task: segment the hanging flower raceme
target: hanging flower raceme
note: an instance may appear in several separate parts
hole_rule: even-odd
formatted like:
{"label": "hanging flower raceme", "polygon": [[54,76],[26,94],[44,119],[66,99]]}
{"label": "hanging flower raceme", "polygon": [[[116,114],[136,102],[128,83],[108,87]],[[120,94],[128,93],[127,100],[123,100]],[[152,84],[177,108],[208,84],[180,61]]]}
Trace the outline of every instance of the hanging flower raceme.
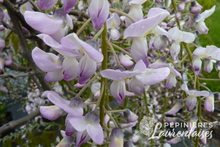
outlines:
{"label": "hanging flower raceme", "polygon": [[88,12],[93,24],[94,29],[98,30],[98,29],[102,27],[102,26],[106,21],[108,17],[109,13],[109,4],[108,0],[91,0],[91,1],[88,8]]}
{"label": "hanging flower raceme", "polygon": [[106,21],[107,27],[108,30],[109,28],[110,32],[110,39],[114,40],[118,40],[120,38],[120,34],[117,28],[119,27],[120,23],[120,19],[117,13],[115,13],[111,14],[111,17]]}
{"label": "hanging flower raceme", "polygon": [[180,51],[180,44],[181,42],[192,43],[195,39],[195,35],[191,33],[182,31],[180,30],[176,27],[173,27],[175,28],[171,28],[168,32],[169,34],[168,38],[172,40],[173,40],[173,42],[170,48],[170,53],[173,59],[176,60],[177,57]]}
{"label": "hanging flower raceme", "polygon": [[218,61],[220,60],[220,49],[215,46],[207,46],[206,48],[200,47],[196,48],[193,53],[193,68],[196,74],[199,74],[201,70],[202,63],[201,59],[205,59],[204,61],[205,65],[204,66],[204,70],[208,72],[211,72],[213,68],[213,62]]}
{"label": "hanging flower raceme", "polygon": [[183,90],[189,95],[186,99],[186,104],[189,111],[191,111],[196,106],[197,102],[197,97],[204,96],[206,97],[210,95],[210,92],[206,91],[205,91],[189,90],[186,84],[183,84],[181,87],[182,91]]}
{"label": "hanging flower raceme", "polygon": [[149,64],[147,55],[148,49],[147,41],[145,37],[146,35],[151,33],[154,28],[166,18],[169,14],[166,10],[158,8],[153,8],[149,10],[147,19],[143,19],[136,22],[130,25],[124,32],[124,38],[132,39],[131,53],[131,57],[137,62],[142,59],[147,66]]}
{"label": "hanging flower raceme", "polygon": [[206,25],[204,21],[205,21],[206,18],[213,14],[215,10],[215,6],[214,5],[211,9],[207,10],[202,13],[197,15],[195,19],[196,24],[197,23],[196,27],[199,34],[207,34],[209,30]]}

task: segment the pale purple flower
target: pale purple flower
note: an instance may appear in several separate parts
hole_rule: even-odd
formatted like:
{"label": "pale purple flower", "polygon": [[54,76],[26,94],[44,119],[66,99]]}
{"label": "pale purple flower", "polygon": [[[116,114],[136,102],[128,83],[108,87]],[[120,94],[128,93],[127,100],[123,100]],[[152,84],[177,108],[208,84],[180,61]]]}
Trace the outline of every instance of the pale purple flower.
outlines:
{"label": "pale purple flower", "polygon": [[59,58],[59,57],[54,54],[51,53],[47,53],[37,47],[35,47],[32,52],[32,57],[35,63],[42,71],[47,72],[46,77],[45,75],[45,80],[49,82],[53,82],[62,80],[63,78],[63,71],[60,59]]}
{"label": "pale purple flower", "polygon": [[[213,46],[206,46],[206,48],[200,47],[196,48],[193,53],[194,58],[193,59],[193,68],[197,75],[198,74],[199,74],[201,70],[202,63],[201,59],[208,59],[205,63],[204,69],[206,70],[204,71],[211,72],[213,67],[212,64],[212,62],[214,62],[213,60],[219,61],[220,59],[220,49],[215,46],[211,45]],[[207,62],[208,61],[210,62]]]}
{"label": "pale purple flower", "polygon": [[[50,35],[51,37],[57,41],[60,41],[61,38],[67,34],[69,28],[71,29],[73,28],[73,24],[71,19],[69,15],[64,13],[62,9],[57,9],[54,14],[55,15],[49,15],[41,12],[29,11],[25,11],[24,16],[25,21],[33,28],[38,31],[44,34]],[[43,22],[45,23],[42,23]],[[52,26],[54,27],[51,27]]]}
{"label": "pale purple flower", "polygon": [[204,96],[206,97],[209,96],[210,93],[207,91],[201,91],[193,90],[189,90],[186,84],[182,84],[181,89],[183,90],[189,95],[186,99],[186,104],[188,108],[189,112],[190,111],[196,106],[197,102],[197,97]]}
{"label": "pale purple flower", "polygon": [[2,86],[0,86],[0,91],[5,92],[3,93],[8,93],[8,91],[6,87]]}
{"label": "pale purple flower", "polygon": [[132,38],[131,55],[133,59],[137,62],[140,60],[143,60],[146,65],[148,65],[148,59],[147,55],[148,49],[147,41],[145,37],[146,35],[151,33],[154,28],[160,23],[169,15],[168,11],[158,8],[153,8],[149,10],[148,14],[148,18],[140,20],[136,22],[131,24],[124,32],[124,38]]}
{"label": "pale purple flower", "polygon": [[177,57],[180,51],[180,44],[181,42],[192,43],[195,39],[195,35],[191,33],[179,30],[177,27],[173,27],[175,28],[171,28],[168,32],[169,35],[168,36],[169,39],[173,40],[173,42],[170,48],[170,53],[173,59],[176,60]]}
{"label": "pale purple flower", "polygon": [[77,98],[73,98],[69,101],[65,99],[63,99],[60,95],[53,91],[45,91],[42,95],[42,97],[46,97],[54,104],[60,108],[67,113],[71,114],[71,116],[75,117],[79,117],[83,115],[83,109],[85,106],[85,105],[82,101],[81,99]]}
{"label": "pale purple flower", "polygon": [[103,144],[104,138],[104,136],[102,128],[100,124],[98,123],[100,122],[99,117],[96,113],[92,112],[88,112],[85,116],[78,117],[74,117],[72,116],[68,117],[69,121],[74,128],[78,131],[80,132],[85,131],[87,131],[83,133],[88,133],[88,134],[95,143],[100,145]]}
{"label": "pale purple flower", "polygon": [[159,59],[152,64],[149,65],[149,68],[155,69],[163,67],[168,67],[170,69],[170,73],[166,80],[166,83],[165,88],[169,89],[173,87],[175,87],[175,86],[177,82],[176,77],[181,78],[182,78],[181,74],[175,69],[171,63],[166,63],[166,59],[162,57],[162,58]]}
{"label": "pale purple flower", "polygon": [[98,29],[102,27],[102,26],[106,21],[108,17],[109,13],[109,4],[108,0],[91,0],[91,1],[88,8],[88,12],[93,24],[94,29],[98,30]]}
{"label": "pale purple flower", "polygon": [[55,106],[40,106],[40,112],[42,116],[43,117],[49,120],[55,120],[64,114],[66,113],[62,110],[62,109],[57,106],[53,105]]}
{"label": "pale purple flower", "polygon": [[207,34],[209,30],[206,25],[204,21],[205,21],[205,19],[214,13],[216,5],[215,7],[214,5],[211,9],[207,10],[202,13],[197,15],[195,19],[196,23],[197,23],[196,27],[199,34]]}
{"label": "pale purple flower", "polygon": [[121,129],[117,128],[114,128],[112,131],[110,136],[111,142],[109,146],[112,147],[123,147],[124,141],[124,135]]}
{"label": "pale purple flower", "polygon": [[94,98],[98,98],[100,95],[100,91],[101,83],[99,82],[95,83],[93,83],[91,87],[91,90],[94,95]]}
{"label": "pale purple flower", "polygon": [[119,59],[122,66],[126,68],[129,68],[133,66],[134,62],[133,62],[131,57],[127,55],[122,54],[124,53],[119,53]]}
{"label": "pale purple flower", "polygon": [[77,4],[78,0],[63,0],[63,4],[64,10],[65,13],[69,13],[76,4]]}
{"label": "pale purple flower", "polygon": [[[130,9],[128,15],[136,21],[143,19],[142,5],[141,7],[141,5],[147,0],[127,0],[126,2],[126,4],[127,2],[130,7]],[[128,25],[132,24],[132,21],[128,18],[127,17],[125,18],[126,26],[130,26]]]}
{"label": "pale purple flower", "polygon": [[25,11],[33,11],[33,7],[30,2],[25,2],[27,3],[22,4],[19,9],[22,14],[24,14]]}
{"label": "pale purple flower", "polygon": [[214,94],[212,93],[210,93],[209,96],[207,96],[205,101],[204,104],[205,109],[209,112],[213,112],[214,110],[214,102],[215,98],[214,100]]}
{"label": "pale purple flower", "polygon": [[91,139],[89,135],[86,130],[84,131],[77,132],[76,137],[76,147],[79,147],[83,144],[87,142]]}
{"label": "pale purple flower", "polygon": [[48,10],[54,7],[55,5],[58,1],[59,0],[38,0],[38,7],[43,10]]}
{"label": "pale purple flower", "polygon": [[110,18],[106,21],[107,27],[108,30],[109,28],[110,32],[110,38],[113,40],[118,40],[120,38],[120,34],[117,28],[119,27],[120,23],[120,19],[117,13],[112,13]]}

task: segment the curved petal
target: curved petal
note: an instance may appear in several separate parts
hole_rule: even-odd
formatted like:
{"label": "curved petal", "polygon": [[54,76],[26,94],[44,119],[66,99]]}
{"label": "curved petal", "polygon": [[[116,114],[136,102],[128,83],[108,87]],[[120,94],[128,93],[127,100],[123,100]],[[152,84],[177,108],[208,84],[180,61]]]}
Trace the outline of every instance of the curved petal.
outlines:
{"label": "curved petal", "polygon": [[177,57],[180,51],[180,43],[178,42],[173,42],[170,48],[170,53],[174,61],[175,60],[176,60]]}
{"label": "curved petal", "polygon": [[102,27],[102,26],[107,19],[109,14],[109,4],[108,0],[92,0],[89,5],[88,10],[88,12],[93,24],[93,27],[97,30]]}
{"label": "curved petal", "polygon": [[53,8],[53,7],[57,2],[59,0],[38,0],[38,4],[39,8],[44,10],[48,10],[52,8]]}
{"label": "curved petal", "polygon": [[208,97],[207,95],[204,105],[205,109],[209,112],[213,112],[214,110],[214,96],[212,92]]}
{"label": "curved petal", "polygon": [[110,87],[110,91],[112,96],[113,96],[117,101],[121,106],[124,102],[124,99],[126,94],[126,90],[125,83],[124,81],[113,81]]}
{"label": "curved petal", "polygon": [[69,13],[74,6],[75,6],[78,1],[79,0],[63,0],[63,5],[65,13]]}
{"label": "curved petal", "polygon": [[67,118],[68,120],[74,128],[78,131],[84,131],[87,127],[86,123],[84,119],[85,119],[84,116],[78,117],[70,116]]}
{"label": "curved petal", "polygon": [[65,48],[64,46],[60,44],[56,41],[50,36],[46,34],[38,34],[37,36],[43,40],[45,44],[46,44],[51,47],[55,50],[61,54],[71,57],[73,56],[77,56],[80,54],[74,50],[71,48],[70,49],[71,45],[70,44],[69,48]]}
{"label": "curved petal", "polygon": [[143,93],[144,85],[143,83],[138,80],[134,77],[129,81],[128,86],[130,88],[128,89],[136,94],[141,95]]}
{"label": "curved petal", "polygon": [[148,61],[148,54],[147,56],[148,51],[148,47],[147,42],[145,37],[135,37],[134,39],[133,37],[132,43],[131,50],[130,52],[133,59],[137,62],[140,60],[143,60],[145,62],[147,59]]}
{"label": "curved petal", "polygon": [[83,144],[89,141],[90,139],[90,137],[88,133],[86,132],[88,131],[80,131],[82,132],[77,132],[76,139],[76,147],[79,147]]}
{"label": "curved petal", "polygon": [[167,112],[166,113],[166,114],[173,115],[177,113],[184,105],[183,101],[179,100],[181,101],[179,101]]}
{"label": "curved petal", "polygon": [[42,116],[43,117],[49,120],[55,120],[60,117],[63,112],[63,110],[58,107],[54,105],[55,106],[40,106],[40,112]]}
{"label": "curved petal", "polygon": [[169,89],[175,86],[177,81],[176,78],[176,76],[172,74],[170,74],[167,79],[166,82],[165,88],[168,89]]}
{"label": "curved petal", "polygon": [[32,52],[32,57],[35,63],[41,70],[46,72],[50,72],[54,71],[59,70],[62,68],[61,64],[59,62],[59,57],[54,54],[50,53],[47,53],[40,49],[41,48],[35,47]]}
{"label": "curved petal", "polygon": [[136,78],[144,84],[149,85],[153,85],[158,83],[166,79],[170,73],[170,69],[167,67],[163,68],[153,69],[147,69],[145,73],[138,75],[136,75]]}
{"label": "curved petal", "polygon": [[77,58],[71,57],[65,57],[63,63],[63,67],[64,73],[63,71],[64,76],[64,80],[69,81],[75,79],[77,77],[77,73],[78,65],[79,64],[77,60],[75,59]]}
{"label": "curved petal", "polygon": [[186,98],[186,104],[189,111],[190,111],[195,108],[195,107],[197,103],[197,98],[194,96],[190,96]]}
{"label": "curved petal", "polygon": [[[133,37],[145,36],[146,35],[150,33],[151,33],[152,29],[154,28],[160,23],[169,15],[168,11],[164,10],[162,12],[157,15],[150,17],[146,18],[148,19],[143,19],[136,22],[130,25],[124,32],[124,38]],[[160,9],[159,7],[158,9]]]}
{"label": "curved petal", "polygon": [[136,75],[142,73],[138,71],[124,71],[109,69],[107,69],[100,72],[100,73],[102,76],[103,77],[114,80],[121,80],[132,77]]}
{"label": "curved petal", "polygon": [[92,76],[95,72],[97,67],[96,62],[93,60],[87,55],[86,55],[82,57],[79,62],[78,69],[78,80],[79,84],[84,84],[88,82],[88,81]]}
{"label": "curved petal", "polygon": [[63,70],[62,69],[55,71],[51,72],[47,72],[47,73],[44,79],[48,82],[55,82],[59,81],[63,79]]}
{"label": "curved petal", "polygon": [[[59,30],[60,30],[63,24],[63,20],[59,19],[53,18],[53,16],[50,16],[40,12],[30,11],[25,11],[24,16],[25,20],[30,26],[38,31],[39,31],[46,34],[53,34],[57,32]],[[51,27],[52,26],[54,27]]]}
{"label": "curved petal", "polygon": [[104,138],[103,130],[100,124],[94,125],[92,125],[88,124],[87,127],[87,131],[89,135],[95,143],[100,145],[103,144]]}
{"label": "curved petal", "polygon": [[147,68],[146,67],[145,62],[144,64],[143,60],[139,60],[135,65],[133,71],[137,70],[143,72],[145,72]]}

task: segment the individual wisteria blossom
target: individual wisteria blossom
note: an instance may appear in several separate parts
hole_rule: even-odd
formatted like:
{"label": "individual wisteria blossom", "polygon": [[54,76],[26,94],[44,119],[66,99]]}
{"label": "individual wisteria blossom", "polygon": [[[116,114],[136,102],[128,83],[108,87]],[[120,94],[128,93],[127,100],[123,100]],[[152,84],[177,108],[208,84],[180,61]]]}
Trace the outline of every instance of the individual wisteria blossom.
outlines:
{"label": "individual wisteria blossom", "polygon": [[20,6],[20,11],[23,15],[25,11],[33,11],[33,7],[30,2],[27,2],[23,4]]}
{"label": "individual wisteria blossom", "polygon": [[123,67],[128,68],[132,67],[134,64],[134,62],[133,62],[131,57],[122,53],[119,53],[118,57],[119,57],[120,62]]}
{"label": "individual wisteria blossom", "polygon": [[100,96],[100,92],[101,84],[100,82],[95,82],[97,83],[93,83],[91,87],[91,90],[94,95],[94,98],[98,98]]}
{"label": "individual wisteria blossom", "polygon": [[[136,21],[138,21],[142,19],[143,19],[143,14],[142,7],[141,5],[147,0],[126,0],[125,5],[124,3],[124,7],[127,5],[131,6],[130,7],[128,15]],[[128,18],[127,17],[125,18],[126,26],[130,26],[128,25],[132,24],[132,21]]]}
{"label": "individual wisteria blossom", "polygon": [[35,47],[32,52],[32,57],[35,63],[42,71],[47,72],[46,77],[45,75],[45,80],[49,82],[53,82],[62,80],[64,76],[63,73],[62,63],[60,57],[52,53],[47,53],[37,47]]}
{"label": "individual wisteria blossom", "polygon": [[196,27],[199,34],[207,34],[209,30],[206,25],[204,21],[205,21],[205,19],[214,13],[216,5],[215,7],[214,5],[211,9],[207,10],[202,13],[197,15],[195,19],[196,24],[197,22]]}
{"label": "individual wisteria blossom", "polygon": [[[78,80],[79,84],[85,84],[95,72],[97,68],[97,63],[99,63],[103,60],[103,56],[97,49],[92,47],[92,46],[78,38],[78,37],[75,33],[71,33],[60,40],[60,43],[55,41],[53,38],[48,35],[44,34],[39,34],[38,37],[42,39],[48,46],[50,46],[58,52],[63,55],[64,59],[63,62],[64,76],[64,80],[68,81],[73,79],[77,77],[78,75]],[[78,58],[80,59],[78,63]]]}
{"label": "individual wisteria blossom", "polygon": [[134,71],[122,71],[118,69],[117,70],[109,69],[108,69],[101,71],[101,75],[106,78],[114,80],[111,85],[110,87],[110,91],[113,96],[117,101],[119,104],[123,104],[127,91],[126,90],[125,80],[131,78],[132,78],[130,82],[129,83],[129,90],[130,90],[137,94],[141,94],[145,85],[153,85],[158,83],[166,79],[169,74],[170,70],[166,67],[164,68],[152,69],[146,68],[146,66],[142,60],[141,60],[137,62],[133,70]]}
{"label": "individual wisteria blossom", "polygon": [[59,0],[38,0],[38,7],[43,10],[48,10],[54,7],[55,5],[58,1]]}
{"label": "individual wisteria blossom", "polygon": [[143,93],[144,87],[144,85],[153,85],[159,83],[167,78],[170,72],[170,69],[168,67],[164,67],[155,69],[147,68],[145,64],[142,60],[141,60],[137,62],[133,70],[134,71],[139,71],[140,73],[131,78],[131,79],[128,84],[129,90],[139,95]]}
{"label": "individual wisteria blossom", "polygon": [[197,97],[203,96],[206,97],[210,95],[210,92],[206,91],[205,91],[189,90],[186,84],[182,84],[181,89],[183,90],[189,95],[186,99],[186,104],[189,111],[190,111],[196,106],[197,102]]}
{"label": "individual wisteria blossom", "polygon": [[99,117],[95,112],[91,111],[84,116],[78,117],[70,116],[67,118],[72,126],[79,132],[85,131],[87,131],[83,133],[87,133],[90,137],[95,143],[100,145],[103,144],[104,138],[104,136],[102,128],[99,122],[100,122]]}
{"label": "individual wisteria blossom", "polygon": [[127,93],[125,81],[128,78],[130,78],[141,72],[137,71],[122,71],[119,69],[115,70],[111,69],[107,69],[105,70],[104,70],[100,72],[102,76],[103,77],[114,80],[110,86],[110,91],[112,95],[117,101],[119,104],[123,104],[124,102],[125,95],[126,96],[128,96],[128,91]]}
{"label": "individual wisteria blossom", "polygon": [[[55,15],[51,15],[40,12],[30,11],[25,11],[24,14],[24,18],[25,20],[28,24],[29,25],[36,30],[42,33],[50,35],[51,37],[57,41],[58,41],[67,34],[69,28],[72,29],[73,27],[73,25],[72,20],[68,14],[64,13],[65,12],[61,9],[57,9],[54,14]],[[42,23],[43,22],[45,23]],[[54,27],[51,27],[52,26]]]}
{"label": "individual wisteria blossom", "polygon": [[164,29],[161,27],[157,26],[152,32],[153,36],[152,35],[149,43],[149,48],[153,50],[159,49],[163,49],[167,46],[167,42],[166,37],[168,37],[168,32]]}
{"label": "individual wisteria blossom", "polygon": [[94,29],[98,30],[98,29],[102,27],[102,26],[106,21],[108,17],[109,13],[109,4],[108,0],[91,0],[91,1],[88,8],[88,12],[93,24]]}
{"label": "individual wisteria blossom", "polygon": [[204,105],[205,109],[209,112],[213,112],[214,110],[214,103],[215,99],[214,98],[214,94],[212,93],[210,93],[210,95],[206,97],[206,99],[204,103]]}
{"label": "individual wisteria blossom", "polygon": [[140,20],[136,22],[131,24],[124,32],[124,38],[132,39],[132,44],[130,54],[131,52],[131,57],[137,62],[142,59],[147,66],[149,64],[148,57],[147,52],[148,54],[148,48],[147,41],[145,36],[148,34],[150,34],[155,27],[159,24],[169,15],[168,11],[164,10],[160,8],[153,8],[149,10],[148,14],[148,18]]}
{"label": "individual wisteria blossom", "polygon": [[168,38],[172,40],[173,40],[172,44],[170,48],[170,53],[173,59],[176,60],[177,60],[177,57],[180,51],[180,44],[181,42],[192,43],[195,39],[195,35],[191,33],[179,30],[177,27],[173,27],[175,28],[171,28],[168,32],[169,34]]}
{"label": "individual wisteria blossom", "polygon": [[120,31],[119,33],[118,28],[120,24],[120,19],[117,13],[112,13],[110,18],[106,21],[107,26],[107,30],[108,28],[109,30],[110,39],[114,40],[118,40],[120,37]]}
{"label": "individual wisteria blossom", "polygon": [[[85,106],[85,105],[80,98],[73,98],[69,101],[61,97],[60,95],[53,91],[45,91],[42,95],[42,97],[47,97],[51,102],[57,106],[58,107],[53,107],[53,109],[49,106],[42,106],[40,107],[40,111],[43,117],[45,117],[49,119],[51,119],[47,117],[47,116],[51,117],[48,114],[51,113],[51,115],[57,114],[59,117],[62,112],[61,110],[62,110],[74,117],[79,117],[83,115],[83,109]],[[57,116],[55,116],[51,118],[55,119],[56,117]],[[60,109],[56,108],[59,107]],[[47,107],[49,108],[44,108]],[[57,113],[54,113],[55,112]]]}
{"label": "individual wisteria blossom", "polygon": [[205,66],[204,65],[204,70],[208,72],[211,72],[213,68],[213,62],[215,61],[219,61],[220,59],[220,49],[215,46],[211,45],[213,46],[206,46],[206,48],[202,47],[199,47],[194,50],[193,55],[194,59],[193,57],[193,68],[196,74],[199,74],[201,70],[202,62],[202,61],[200,60],[205,59],[207,60],[204,60]]}
{"label": "individual wisteria blossom", "polygon": [[124,141],[124,135],[121,129],[117,128],[114,128],[111,133],[110,137],[111,143],[110,142],[110,147],[123,147]]}
{"label": "individual wisteria blossom", "polygon": [[156,68],[167,67],[170,69],[170,73],[166,80],[166,83],[165,88],[169,89],[175,86],[177,82],[176,77],[181,78],[182,78],[181,74],[176,70],[172,64],[173,63],[166,63],[166,58],[163,58],[163,57],[159,59],[152,64],[149,65],[149,68],[158,69]]}

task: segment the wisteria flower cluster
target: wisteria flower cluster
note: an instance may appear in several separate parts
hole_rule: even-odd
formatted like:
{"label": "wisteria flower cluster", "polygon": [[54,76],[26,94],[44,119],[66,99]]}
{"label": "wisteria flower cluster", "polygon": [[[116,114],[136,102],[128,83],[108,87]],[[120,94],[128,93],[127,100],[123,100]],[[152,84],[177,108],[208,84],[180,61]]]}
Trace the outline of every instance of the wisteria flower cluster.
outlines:
{"label": "wisteria flower cluster", "polygon": [[[215,6],[208,10],[202,11],[202,6],[195,0],[157,0],[149,2],[145,0],[126,0],[122,1],[96,0],[37,0],[35,1],[18,1],[20,11],[18,16],[23,18],[22,31],[26,42],[31,43],[32,37],[38,41],[31,45],[31,56],[33,64],[39,68],[38,72],[45,73],[44,80],[50,84],[58,81],[63,90],[60,94],[55,90],[40,88],[37,98],[41,92],[41,97],[47,98],[53,105],[42,105],[42,99],[36,100],[41,106],[39,107],[41,115],[48,120],[65,119],[61,133],[63,138],[56,147],[68,147],[74,145],[78,147],[86,143],[92,145],[107,145],[111,147],[128,147],[158,144],[163,145],[176,144],[184,138],[164,138],[164,140],[149,141],[143,137],[138,126],[144,116],[152,117],[161,122],[203,122],[202,107],[209,113],[214,112],[217,92],[212,91],[201,83],[203,72],[211,73],[215,64],[216,70],[220,71],[220,48],[213,45],[203,47],[198,44],[196,40],[200,34],[207,34],[209,30],[204,21],[215,11]],[[5,56],[0,58],[0,71],[4,72],[4,67],[13,64],[11,53],[5,47],[5,40],[0,38],[0,50]],[[10,25],[10,21],[14,22],[13,18],[7,17],[6,10],[1,10],[0,19],[4,23],[1,30],[8,29],[6,24]],[[206,139],[199,137],[190,137],[197,147],[201,144],[206,144]],[[197,127],[188,127],[190,133],[202,129]],[[27,105],[26,109],[30,114],[34,109]],[[30,92],[28,98],[33,97]]]}

